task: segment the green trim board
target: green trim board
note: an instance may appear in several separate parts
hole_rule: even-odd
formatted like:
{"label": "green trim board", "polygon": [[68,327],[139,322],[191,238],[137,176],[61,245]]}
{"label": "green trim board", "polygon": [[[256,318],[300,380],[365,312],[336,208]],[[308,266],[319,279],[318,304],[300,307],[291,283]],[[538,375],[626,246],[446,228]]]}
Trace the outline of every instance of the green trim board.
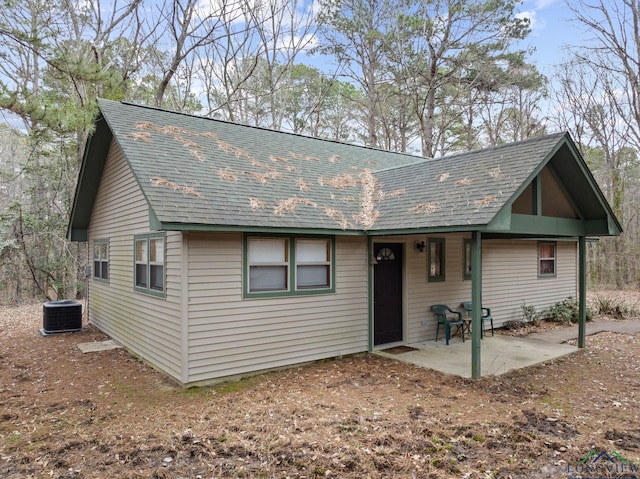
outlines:
{"label": "green trim board", "polygon": [[592,233],[586,230],[587,222],[572,219],[512,214],[510,233],[564,236],[585,236]]}
{"label": "green trim board", "polygon": [[96,120],[95,132],[88,138],[81,163],[67,230],[67,238],[72,241],[88,241],[87,231],[91,214],[95,201],[95,196],[98,190],[109,148],[113,136],[103,117],[99,116]]}
{"label": "green trim board", "polygon": [[189,231],[212,232],[237,232],[257,234],[298,234],[315,235],[354,236],[365,236],[367,232],[361,231],[351,231],[328,229],[290,228],[266,227],[232,226],[197,224],[185,224],[163,223],[159,222],[156,217],[156,221],[151,223],[152,229],[156,230],[171,231]]}
{"label": "green trim board", "polygon": [[532,192],[533,196],[533,212],[532,214],[536,216],[540,216],[542,211],[542,196],[541,173],[538,173],[532,182],[532,186],[533,190]]}
{"label": "green trim board", "polygon": [[586,249],[586,237],[580,237],[578,243],[578,332],[578,348],[585,348],[586,344],[586,303],[587,291],[586,280],[587,272]]}
{"label": "green trim board", "polygon": [[472,330],[471,361],[471,372],[472,378],[481,378],[481,332],[482,326],[481,317],[483,304],[482,299],[482,241],[483,237],[481,232],[473,232],[471,241],[472,245],[472,271],[471,288],[472,310],[471,312],[472,320],[471,326]]}
{"label": "green trim board", "polygon": [[368,307],[368,351],[372,353],[374,346],[374,295],[373,287],[374,275],[374,251],[373,238],[369,237],[367,240],[367,261],[368,269],[367,267],[368,279],[367,285]]}

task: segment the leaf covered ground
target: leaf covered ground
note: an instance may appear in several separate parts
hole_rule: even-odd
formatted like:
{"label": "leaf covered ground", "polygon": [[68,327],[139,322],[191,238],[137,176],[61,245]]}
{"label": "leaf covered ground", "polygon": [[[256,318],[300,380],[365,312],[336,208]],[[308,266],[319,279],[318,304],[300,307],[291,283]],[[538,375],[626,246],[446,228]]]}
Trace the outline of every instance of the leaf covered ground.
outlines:
{"label": "leaf covered ground", "polygon": [[[640,477],[629,469],[640,460],[640,336],[606,333],[588,337],[586,349],[549,363],[479,380],[462,379],[372,355],[361,355],[268,374],[210,388],[181,389],[122,349],[84,354],[75,345],[107,338],[90,327],[84,332],[42,337],[38,331],[42,324],[42,305],[2,309],[0,319],[0,478],[225,478],[229,477],[302,478],[532,478],[593,477]],[[614,458],[589,473],[582,461],[588,454],[606,452]]]}

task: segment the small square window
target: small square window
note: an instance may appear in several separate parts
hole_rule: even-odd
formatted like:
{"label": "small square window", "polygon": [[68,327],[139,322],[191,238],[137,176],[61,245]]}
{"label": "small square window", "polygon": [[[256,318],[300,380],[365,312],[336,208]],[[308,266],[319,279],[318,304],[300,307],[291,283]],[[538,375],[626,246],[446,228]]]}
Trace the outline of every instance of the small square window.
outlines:
{"label": "small square window", "polygon": [[442,238],[430,238],[428,241],[428,281],[430,282],[445,281],[445,240]]}
{"label": "small square window", "polygon": [[545,243],[538,243],[538,275],[541,277],[549,277],[556,276],[556,243],[551,242]]}

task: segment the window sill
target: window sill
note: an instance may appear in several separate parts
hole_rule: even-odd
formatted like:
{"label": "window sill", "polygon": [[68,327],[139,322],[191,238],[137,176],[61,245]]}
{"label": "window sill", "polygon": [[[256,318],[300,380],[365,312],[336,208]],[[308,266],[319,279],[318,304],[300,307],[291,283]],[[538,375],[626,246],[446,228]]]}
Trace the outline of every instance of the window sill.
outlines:
{"label": "window sill", "polygon": [[335,293],[335,288],[329,288],[325,289],[315,289],[291,291],[276,291],[254,292],[244,292],[243,299],[271,298],[284,297],[291,297],[315,295],[330,294]]}

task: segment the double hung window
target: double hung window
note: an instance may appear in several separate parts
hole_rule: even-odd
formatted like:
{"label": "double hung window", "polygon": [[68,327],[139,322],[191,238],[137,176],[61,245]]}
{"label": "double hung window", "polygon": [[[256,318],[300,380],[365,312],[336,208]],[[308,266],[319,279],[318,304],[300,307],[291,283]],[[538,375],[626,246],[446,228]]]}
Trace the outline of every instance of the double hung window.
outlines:
{"label": "double hung window", "polygon": [[275,237],[246,236],[245,241],[246,274],[245,291],[246,296],[289,294],[301,294],[325,292],[333,292],[333,247],[334,243],[332,238],[317,238],[288,236]]}
{"label": "double hung window", "polygon": [[95,240],[93,246],[93,275],[94,279],[105,280],[106,282],[109,278],[109,265],[108,261],[109,245],[108,240]]}
{"label": "double hung window", "polygon": [[139,291],[154,294],[164,294],[165,288],[165,240],[164,235],[152,234],[154,235],[143,235],[135,237],[135,277],[134,279],[135,289]]}
{"label": "double hung window", "polygon": [[249,292],[280,291],[287,291],[289,288],[289,271],[290,267],[289,260],[290,256],[289,239],[285,238],[249,238],[248,243],[249,283]]}
{"label": "double hung window", "polygon": [[331,285],[330,277],[331,271],[331,242],[326,239],[298,239],[295,241],[296,251],[296,289],[300,290],[307,289],[316,289],[329,288]]}
{"label": "double hung window", "polygon": [[538,275],[541,277],[551,277],[556,276],[556,243],[552,242],[540,242],[538,245]]}

